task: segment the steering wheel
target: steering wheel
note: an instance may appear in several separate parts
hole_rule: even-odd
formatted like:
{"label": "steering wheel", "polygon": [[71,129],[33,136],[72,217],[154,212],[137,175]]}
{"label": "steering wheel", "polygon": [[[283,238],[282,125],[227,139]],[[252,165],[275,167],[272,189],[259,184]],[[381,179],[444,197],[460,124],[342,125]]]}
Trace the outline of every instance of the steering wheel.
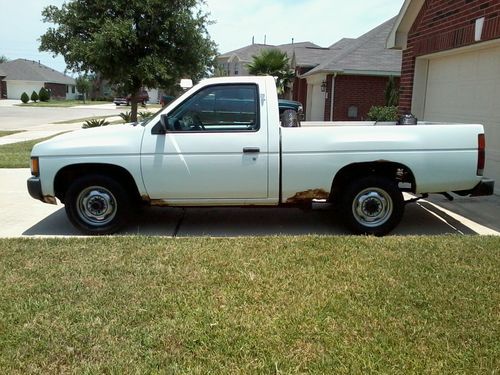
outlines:
{"label": "steering wheel", "polygon": [[196,112],[190,112],[188,116],[190,121],[189,126],[192,130],[206,130],[200,117],[198,113]]}

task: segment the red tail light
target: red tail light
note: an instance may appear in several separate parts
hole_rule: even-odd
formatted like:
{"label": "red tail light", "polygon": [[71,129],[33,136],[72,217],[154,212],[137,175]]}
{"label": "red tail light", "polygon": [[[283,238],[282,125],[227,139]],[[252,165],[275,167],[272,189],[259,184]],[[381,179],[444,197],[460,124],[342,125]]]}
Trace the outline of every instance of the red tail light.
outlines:
{"label": "red tail light", "polygon": [[479,134],[478,137],[478,154],[477,171],[477,175],[479,176],[483,176],[483,174],[485,166],[485,135],[483,134]]}

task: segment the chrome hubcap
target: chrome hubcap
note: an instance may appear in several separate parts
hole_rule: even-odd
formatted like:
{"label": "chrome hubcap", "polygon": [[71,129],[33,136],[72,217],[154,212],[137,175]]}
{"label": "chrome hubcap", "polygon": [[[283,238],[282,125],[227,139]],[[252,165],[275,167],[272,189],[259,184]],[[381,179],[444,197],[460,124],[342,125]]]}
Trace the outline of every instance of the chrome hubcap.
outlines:
{"label": "chrome hubcap", "polygon": [[108,224],[116,215],[117,209],[116,200],[112,193],[105,188],[97,186],[93,186],[85,189],[78,195],[77,202],[78,202],[77,206],[78,214],[83,221],[93,226],[98,225],[100,226]]}
{"label": "chrome hubcap", "polygon": [[367,227],[376,227],[381,225],[388,221],[392,214],[393,210],[393,206],[392,199],[386,191],[378,188],[367,188],[356,195],[352,205],[352,211],[355,219],[361,224]]}

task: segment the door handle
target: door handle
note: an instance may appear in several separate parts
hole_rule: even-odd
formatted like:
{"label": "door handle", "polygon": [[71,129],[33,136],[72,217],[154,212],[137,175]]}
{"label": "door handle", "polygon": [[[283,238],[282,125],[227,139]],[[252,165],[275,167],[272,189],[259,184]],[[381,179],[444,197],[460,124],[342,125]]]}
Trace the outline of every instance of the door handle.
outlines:
{"label": "door handle", "polygon": [[243,152],[246,153],[258,153],[260,152],[260,148],[256,147],[245,147],[244,149],[243,147]]}

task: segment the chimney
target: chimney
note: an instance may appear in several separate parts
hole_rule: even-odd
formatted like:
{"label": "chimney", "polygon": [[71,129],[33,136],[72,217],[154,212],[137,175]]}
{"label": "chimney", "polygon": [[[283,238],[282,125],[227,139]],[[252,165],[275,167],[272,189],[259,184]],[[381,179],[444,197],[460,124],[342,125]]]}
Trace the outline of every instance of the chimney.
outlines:
{"label": "chimney", "polygon": [[252,46],[254,43],[254,36],[252,36]]}
{"label": "chimney", "polygon": [[294,42],[294,38],[292,38],[292,41],[291,43],[293,46]]}
{"label": "chimney", "polygon": [[264,35],[264,45],[266,45],[267,35]]}

